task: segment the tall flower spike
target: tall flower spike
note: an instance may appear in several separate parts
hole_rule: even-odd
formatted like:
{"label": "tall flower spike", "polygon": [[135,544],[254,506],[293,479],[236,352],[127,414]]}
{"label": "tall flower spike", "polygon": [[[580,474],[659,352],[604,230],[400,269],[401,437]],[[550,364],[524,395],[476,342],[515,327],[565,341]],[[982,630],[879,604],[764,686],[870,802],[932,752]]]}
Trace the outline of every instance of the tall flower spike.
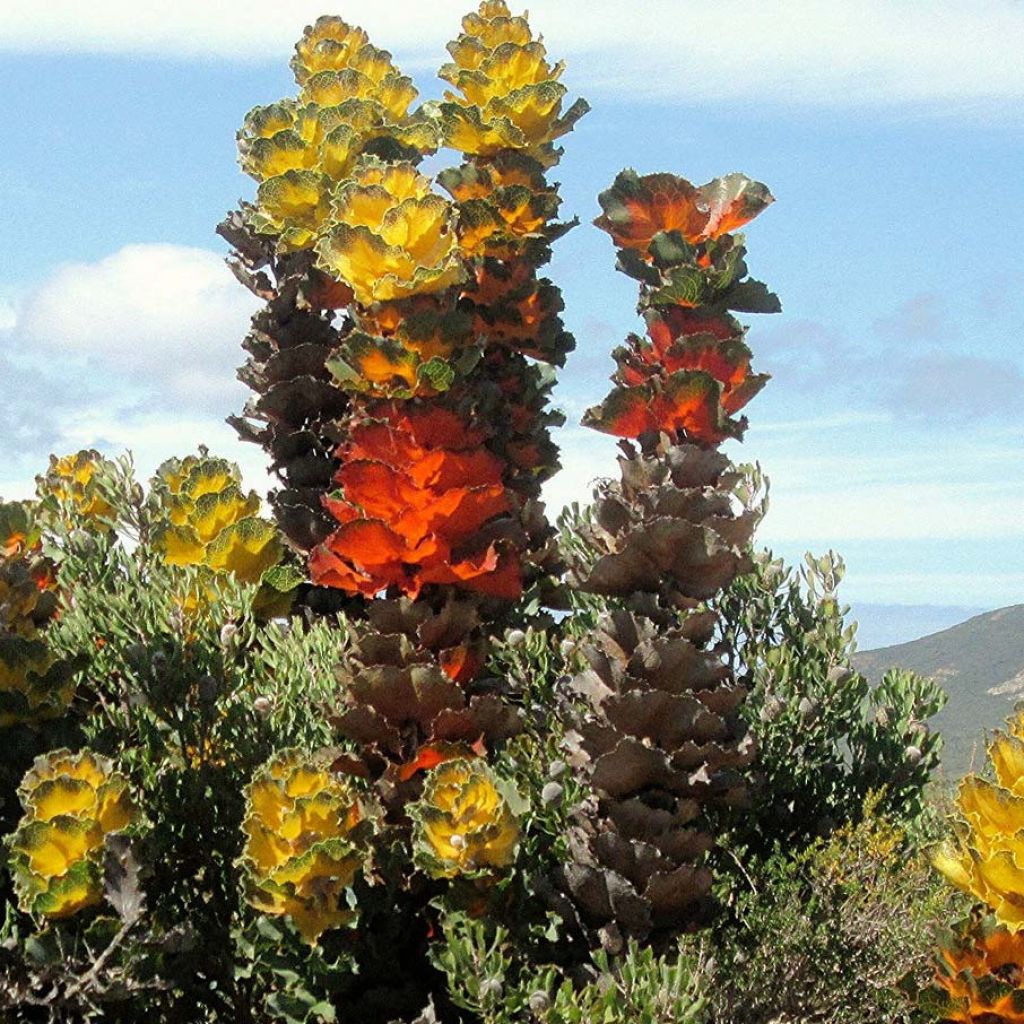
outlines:
{"label": "tall flower spike", "polygon": [[517,512],[528,540],[526,580],[541,582],[554,570],[552,532],[538,499],[541,484],[558,469],[558,453],[549,432],[562,418],[547,409],[553,377],[548,366],[561,366],[576,343],[561,322],[562,297],[551,281],[538,276],[538,269],[551,258],[551,244],[575,224],[558,222],[560,197],[545,173],[561,156],[553,141],[570,129],[588,107],[582,99],[563,113],[564,86],[558,81],[564,66],[549,61],[542,43],[534,37],[526,17],[513,17],[504,2],[485,2],[463,20],[463,33],[448,46],[453,60],[439,72],[454,88],[439,107],[446,144],[463,152],[465,163],[438,174],[438,182],[458,204],[458,242],[471,270],[459,303],[472,317],[472,329],[484,353],[463,386],[453,384],[453,399],[503,425],[486,443],[506,462],[506,483],[516,498]]}
{"label": "tall flower spike", "polygon": [[[316,267],[315,247],[332,222],[332,196],[364,160],[416,163],[438,145],[434,121],[412,106],[417,93],[386,52],[371,45],[365,32],[335,17],[321,17],[300,38],[292,64],[300,90],[298,96],[251,111],[238,135],[242,168],[259,181],[255,206],[246,204],[217,228],[235,249],[230,265],[244,285],[267,304],[253,318],[252,329],[243,344],[250,357],[239,376],[256,393],[242,415],[230,420],[243,438],[263,445],[284,487],[269,496],[290,545],[306,554],[334,529],[320,499],[330,487],[337,436],[332,422],[348,407],[347,391],[396,393],[413,378],[437,389],[444,382],[445,368],[418,353],[432,345],[423,328],[376,345],[377,330],[360,325],[351,346],[341,344],[357,325],[339,312],[349,309],[354,294],[346,282]],[[446,325],[442,331],[445,343],[460,344]],[[408,363],[431,362],[421,374]],[[337,379],[326,365],[333,352]]]}
{"label": "tall flower spike", "polygon": [[346,892],[369,865],[369,842],[374,829],[368,806],[348,781],[332,773],[324,756],[307,755],[295,750],[278,752],[257,774],[246,791],[247,811],[242,828],[247,840],[239,862],[245,873],[247,902],[264,914],[290,917],[307,943],[314,945],[325,930],[353,925],[357,916],[346,900]]}
{"label": "tall flower spike", "polygon": [[597,222],[620,245],[619,267],[640,281],[640,304],[650,340],[631,336],[627,347],[616,351],[616,390],[583,422],[623,438],[619,480],[598,485],[591,523],[583,528],[572,576],[580,590],[614,600],[584,651],[589,668],[573,682],[583,707],[566,752],[590,787],[590,797],[577,809],[570,841],[572,856],[560,879],[577,907],[581,925],[609,949],[620,950],[626,938],[665,940],[706,912],[712,879],[703,858],[714,842],[703,809],[747,799],[743,769],[753,757],[753,743],[738,712],[746,691],[727,669],[726,651],[716,639],[716,614],[701,608],[747,568],[749,540],[764,508],[760,488],[714,449],[726,436],[740,436],[744,423],[729,418],[767,379],[751,376],[743,329],[726,310],[752,307],[736,297],[750,294],[739,240],[727,231],[749,219],[771,199],[767,189],[735,174],[698,189],[674,175],[622,173],[600,200],[605,213]]}
{"label": "tall flower spike", "polygon": [[114,770],[110,760],[85,750],[75,755],[62,749],[40,757],[24,779],[20,791],[25,813],[15,833],[7,840],[19,906],[24,912],[61,919],[102,901],[102,854],[105,837],[128,827],[138,819],[138,812],[130,796],[126,779]]}

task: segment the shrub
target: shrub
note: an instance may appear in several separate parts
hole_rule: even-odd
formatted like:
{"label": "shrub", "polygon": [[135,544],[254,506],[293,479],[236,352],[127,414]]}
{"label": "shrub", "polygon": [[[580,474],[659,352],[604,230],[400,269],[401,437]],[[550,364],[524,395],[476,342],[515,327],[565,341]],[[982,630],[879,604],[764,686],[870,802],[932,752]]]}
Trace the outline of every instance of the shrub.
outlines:
{"label": "shrub", "polygon": [[917,1006],[917,993],[932,981],[935,924],[964,910],[964,902],[939,883],[920,844],[909,840],[904,830],[879,814],[883,794],[870,794],[857,824],[849,823],[795,855],[783,850],[763,860],[744,860],[745,885],[728,896],[729,914],[715,933],[715,979],[708,989],[714,1004],[714,1019],[737,1024],[764,1024],[784,1020],[855,1024],[870,1020],[904,1024],[932,1019]]}
{"label": "shrub", "polygon": [[857,819],[870,792],[879,794],[878,812],[905,823],[919,816],[926,807],[926,788],[941,751],[941,736],[929,730],[928,721],[944,704],[946,697],[933,681],[903,670],[890,670],[875,688],[851,665],[857,625],[847,623],[849,608],[840,603],[837,590],[844,573],[843,561],[832,553],[818,557],[808,555],[799,574],[765,551],[755,557],[751,574],[739,577],[719,603],[735,672],[750,683],[750,693],[742,711],[757,739],[756,796],[735,823],[734,842],[764,855],[776,848],[798,845]]}

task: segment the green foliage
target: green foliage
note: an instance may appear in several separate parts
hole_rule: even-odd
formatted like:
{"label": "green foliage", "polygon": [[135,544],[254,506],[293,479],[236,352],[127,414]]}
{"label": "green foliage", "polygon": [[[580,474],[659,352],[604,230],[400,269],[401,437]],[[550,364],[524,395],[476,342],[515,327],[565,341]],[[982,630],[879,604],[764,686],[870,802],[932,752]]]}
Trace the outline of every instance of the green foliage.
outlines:
{"label": "green foliage", "polygon": [[[105,906],[38,930],[27,917],[8,914],[6,948],[37,952],[10,963],[9,985],[0,989],[0,1006],[39,1006],[38,1019],[107,1019],[99,1007],[130,1000],[132,1020],[154,1014],[160,1019],[219,1020],[254,1001],[259,1006],[283,1000],[292,976],[273,972],[274,959],[239,971],[234,964],[247,962],[238,929],[253,917],[240,907],[237,859],[241,849],[245,786],[272,751],[296,744],[314,747],[330,739],[319,705],[333,687],[332,667],[346,635],[342,624],[326,620],[307,630],[302,621],[266,623],[265,587],[204,567],[170,565],[157,543],[164,515],[156,486],[148,493],[136,482],[130,459],[120,459],[89,478],[88,506],[47,490],[38,512],[44,527],[44,552],[58,563],[59,616],[46,633],[53,654],[85,664],[69,715],[44,733],[51,746],[87,747],[113,758],[131,780],[148,825],[129,853],[108,863]],[[8,747],[21,762],[45,740],[15,729]],[[295,584],[282,564],[270,585],[285,595]],[[111,907],[122,914],[122,927],[109,926]],[[2,799],[18,806],[9,787]],[[291,957],[297,963],[306,955],[296,948]]]}
{"label": "green foliage", "polygon": [[783,850],[763,860],[746,860],[740,887],[728,895],[729,913],[715,929],[715,981],[710,987],[717,1019],[736,1024],[764,1024],[784,1020],[845,1024],[880,1021],[890,1024],[921,1024],[929,1018],[917,1009],[917,992],[929,983],[933,973],[936,922],[952,920],[965,909],[966,901],[938,879],[919,844],[880,813],[885,793],[870,793],[857,824],[848,823],[825,839],[818,839],[797,855]]}
{"label": "green foliage", "polygon": [[522,965],[509,931],[453,913],[443,921],[445,942],[435,947],[434,960],[445,973],[455,1005],[473,1013],[480,1024],[524,1024],[529,1021],[550,1024],[630,1024],[641,1020],[648,1024],[704,1024],[710,1020],[706,1012],[707,1000],[703,993],[703,966],[699,959],[682,952],[670,957],[658,957],[649,949],[631,945],[625,955],[615,964],[604,952],[597,952],[577,983],[554,965],[539,970]]}
{"label": "green foliage", "polygon": [[757,791],[751,807],[737,821],[734,842],[765,854],[778,845],[799,844],[857,818],[870,791],[884,791],[880,811],[901,820],[917,818],[925,806],[925,788],[938,761],[941,739],[926,723],[943,705],[946,697],[934,682],[909,672],[890,670],[875,689],[851,665],[857,625],[845,622],[850,609],[839,602],[837,590],[845,569],[842,560],[833,553],[818,558],[808,555],[799,574],[766,552],[756,555],[754,572],[738,579],[719,603],[725,634],[737,650],[734,667],[751,689],[743,710],[758,740]]}

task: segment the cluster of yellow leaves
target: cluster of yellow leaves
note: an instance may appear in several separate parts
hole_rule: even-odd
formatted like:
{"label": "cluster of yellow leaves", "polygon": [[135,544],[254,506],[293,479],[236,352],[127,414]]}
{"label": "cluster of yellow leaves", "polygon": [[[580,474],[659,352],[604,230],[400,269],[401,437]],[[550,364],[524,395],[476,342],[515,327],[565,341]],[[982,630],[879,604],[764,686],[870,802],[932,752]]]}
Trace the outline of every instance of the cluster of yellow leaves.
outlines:
{"label": "cluster of yellow leaves", "polygon": [[127,780],[113,769],[110,760],[86,750],[76,754],[61,749],[40,757],[24,778],[20,792],[25,813],[13,835],[7,841],[10,851],[12,873],[21,910],[50,918],[66,917],[102,901],[102,856],[105,836],[125,829],[136,821],[139,814],[129,794]]}
{"label": "cluster of yellow leaves", "polygon": [[111,464],[93,450],[82,450],[77,453],[59,457],[51,454],[49,469],[45,475],[37,478],[40,496],[52,495],[60,504],[66,518],[94,521],[108,518],[113,512],[113,507],[104,495],[104,486]]}
{"label": "cluster of yellow leaves", "polygon": [[957,805],[963,820],[955,841],[947,844],[932,857],[934,864],[953,884],[972,895],[991,910],[997,920],[1012,931],[1024,928],[1024,718],[1018,717],[1010,721],[1009,733],[997,733],[988,749],[996,781],[991,782],[973,775],[964,779],[958,792]]}
{"label": "cluster of yellow leaves", "polygon": [[161,506],[164,523],[154,538],[154,545],[168,564],[183,566],[195,565],[230,574],[245,584],[258,582],[265,571],[279,562],[283,549],[275,524],[259,516],[260,500],[254,491],[243,493],[238,467],[224,459],[190,456],[182,460],[172,459],[161,466],[154,481],[154,491]]}
{"label": "cluster of yellow leaves", "polygon": [[243,825],[246,841],[241,860],[246,875],[248,903],[264,914],[289,916],[307,943],[315,944],[323,931],[352,924],[356,916],[345,895],[369,860],[368,840],[373,829],[366,805],[347,781],[332,773],[326,760],[294,751],[279,752],[256,776],[247,790],[247,812]]}
{"label": "cluster of yellow leaves", "polygon": [[57,612],[57,601],[53,578],[54,566],[41,552],[39,538],[28,506],[20,503],[0,503],[0,728],[57,717],[65,711],[75,693],[71,665],[58,661],[50,651],[43,634],[46,626]]}
{"label": "cluster of yellow leaves", "polygon": [[308,250],[315,242],[330,213],[330,195],[335,183],[345,178],[363,154],[416,158],[437,148],[436,130],[430,120],[409,108],[418,94],[410,79],[399,72],[388,53],[371,45],[365,32],[336,17],[324,16],[308,27],[297,45],[292,65],[300,90],[297,97],[250,111],[239,134],[240,163],[245,171],[260,182],[252,224],[258,232],[278,235],[280,251]]}
{"label": "cluster of yellow leaves", "polygon": [[509,868],[515,859],[519,836],[519,827],[511,805],[511,794],[505,793],[484,761],[474,758],[459,758],[443,762],[432,769],[427,779],[422,797],[409,811],[415,823],[414,847],[417,865],[433,878],[453,878],[459,876],[484,876]]}
{"label": "cluster of yellow leaves", "polygon": [[446,102],[441,105],[444,143],[469,155],[488,157],[508,149],[525,152],[550,167],[558,158],[552,142],[569,131],[589,107],[580,99],[567,111],[561,110],[567,89],[558,81],[565,65],[549,63],[543,43],[535,39],[525,17],[513,17],[504,0],[483,0],[477,11],[463,18],[463,33],[448,46],[453,61],[443,66],[439,74],[459,91],[445,93]]}
{"label": "cluster of yellow leaves", "polygon": [[431,190],[431,182],[409,163],[383,164],[372,163],[361,166],[335,192],[331,222],[317,245],[321,266],[329,273],[345,281],[352,288],[357,302],[365,306],[442,292],[463,280],[465,273],[454,227],[454,210],[450,202]]}

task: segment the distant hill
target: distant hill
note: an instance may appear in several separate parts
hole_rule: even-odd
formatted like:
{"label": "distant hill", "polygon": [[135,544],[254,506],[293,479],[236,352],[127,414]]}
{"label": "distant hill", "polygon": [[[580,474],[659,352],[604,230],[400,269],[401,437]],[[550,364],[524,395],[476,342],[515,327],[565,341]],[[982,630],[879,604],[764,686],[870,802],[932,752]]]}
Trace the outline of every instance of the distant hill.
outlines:
{"label": "distant hill", "polygon": [[956,778],[984,760],[984,733],[1000,727],[1019,701],[1024,701],[1024,603],[977,615],[960,624],[907,643],[861,652],[854,656],[854,665],[872,681],[877,681],[888,668],[901,667],[935,678],[949,696],[948,704],[932,723],[944,736],[943,770],[948,777]]}

